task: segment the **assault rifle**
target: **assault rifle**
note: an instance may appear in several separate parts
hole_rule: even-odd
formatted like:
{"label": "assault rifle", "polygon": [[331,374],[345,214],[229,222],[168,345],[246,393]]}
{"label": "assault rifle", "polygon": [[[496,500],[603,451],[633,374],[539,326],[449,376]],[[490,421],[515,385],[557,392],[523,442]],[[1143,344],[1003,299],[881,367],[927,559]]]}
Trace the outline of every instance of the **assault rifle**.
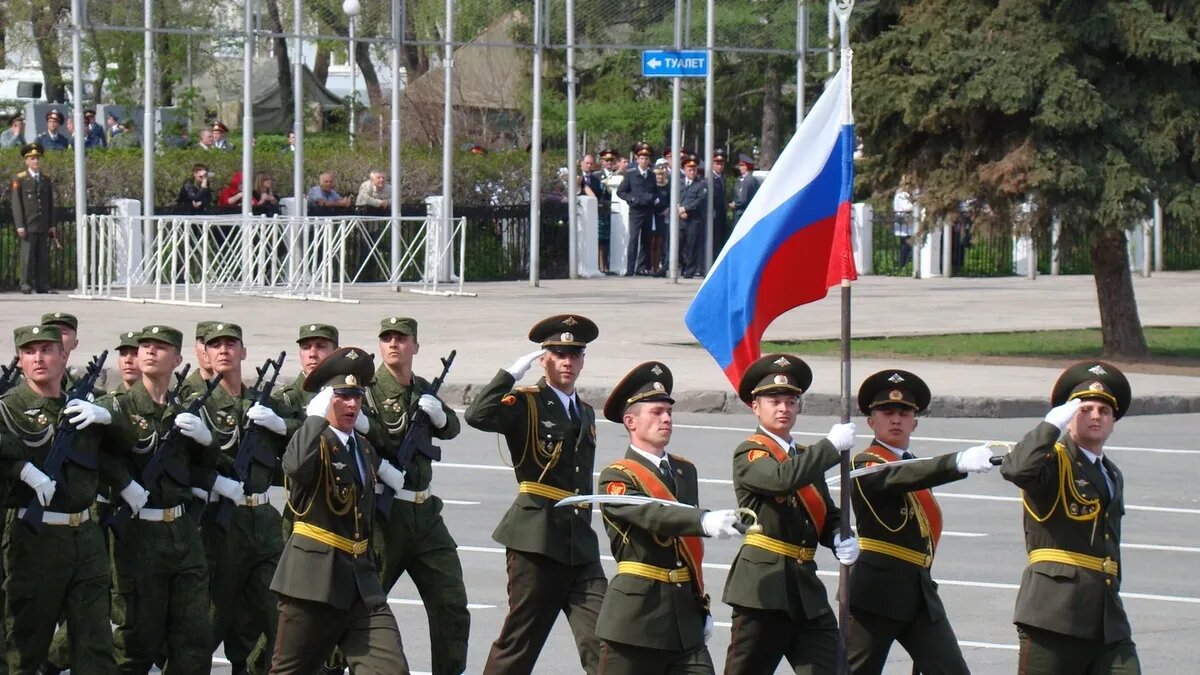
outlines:
{"label": "assault rifle", "polygon": [[15,355],[7,367],[0,367],[0,395],[5,393],[18,383],[21,372],[19,366],[19,357]]}
{"label": "assault rifle", "polygon": [[[396,453],[396,467],[407,473],[412,467],[415,456],[418,452],[433,461],[441,461],[441,449],[432,443],[429,427],[430,421],[428,414],[415,403],[408,412],[404,436]],[[448,356],[441,359],[443,369],[439,375],[422,394],[437,395],[449,371],[456,356],[456,350],[452,350]],[[375,504],[382,518],[386,519],[390,513],[391,506],[396,495],[395,490],[385,485],[382,492],[376,498]]]}
{"label": "assault rifle", "polygon": [[[68,460],[84,468],[94,470],[98,468],[98,460],[94,453],[81,452],[75,448],[75,438],[79,430],[69,422],[69,416],[62,415],[54,432],[53,441],[41,471],[53,481],[64,484],[63,464]],[[66,400],[82,399],[86,400],[93,390],[96,382],[103,369],[109,351],[105,350],[90,361],[83,376],[66,391]],[[36,494],[30,500],[21,519],[33,532],[38,533],[44,528],[43,519],[45,509]]]}
{"label": "assault rifle", "polygon": [[[234,463],[234,472],[237,480],[245,484],[249,482],[251,465],[255,462],[275,472],[275,456],[259,439],[262,429],[251,421],[247,423],[244,429]],[[258,379],[253,388],[255,402],[265,406],[269,403],[272,391],[287,353],[282,351],[277,359],[268,359],[263,366],[257,369]],[[223,497],[217,507],[215,519],[223,531],[228,531],[236,503]],[[270,371],[270,380],[265,379]]]}
{"label": "assault rifle", "polygon": [[[140,483],[146,490],[151,490],[164,472],[181,485],[187,486],[191,485],[191,477],[186,470],[182,473],[177,472],[181,465],[175,462],[170,462],[176,449],[176,442],[181,433],[179,428],[173,425],[159,439],[150,460],[142,470]],[[119,539],[123,537],[133,514],[131,507],[123,502],[109,516],[103,524]],[[223,376],[217,373],[184,411],[193,415],[197,415],[218,386]],[[168,395],[168,403],[177,403],[188,369],[186,367],[181,375],[177,374],[177,385]]]}

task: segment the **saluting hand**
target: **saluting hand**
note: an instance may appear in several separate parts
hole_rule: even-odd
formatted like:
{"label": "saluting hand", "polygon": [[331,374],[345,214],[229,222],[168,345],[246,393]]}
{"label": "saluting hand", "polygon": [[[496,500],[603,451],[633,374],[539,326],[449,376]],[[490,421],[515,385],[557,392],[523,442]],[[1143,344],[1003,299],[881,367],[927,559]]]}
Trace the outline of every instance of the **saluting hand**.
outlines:
{"label": "saluting hand", "polygon": [[305,412],[308,416],[312,416],[324,418],[327,416],[328,410],[332,402],[334,393],[332,387],[325,386],[306,406]]}
{"label": "saluting hand", "polygon": [[1053,424],[1061,430],[1067,426],[1075,416],[1082,404],[1081,399],[1072,399],[1063,404],[1056,407],[1049,411],[1043,421]]}
{"label": "saluting hand", "polygon": [[517,359],[510,367],[506,369],[516,380],[520,380],[528,371],[534,362],[540,358],[546,353],[546,349],[539,349],[522,356]]}

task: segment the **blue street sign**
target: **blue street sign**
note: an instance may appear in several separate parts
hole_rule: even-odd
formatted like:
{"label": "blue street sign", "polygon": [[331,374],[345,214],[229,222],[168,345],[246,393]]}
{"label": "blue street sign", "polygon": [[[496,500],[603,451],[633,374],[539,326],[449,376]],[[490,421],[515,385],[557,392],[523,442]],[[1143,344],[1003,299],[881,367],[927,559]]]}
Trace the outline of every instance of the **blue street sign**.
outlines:
{"label": "blue street sign", "polygon": [[709,65],[706,51],[644,50],[642,54],[642,77],[707,77]]}

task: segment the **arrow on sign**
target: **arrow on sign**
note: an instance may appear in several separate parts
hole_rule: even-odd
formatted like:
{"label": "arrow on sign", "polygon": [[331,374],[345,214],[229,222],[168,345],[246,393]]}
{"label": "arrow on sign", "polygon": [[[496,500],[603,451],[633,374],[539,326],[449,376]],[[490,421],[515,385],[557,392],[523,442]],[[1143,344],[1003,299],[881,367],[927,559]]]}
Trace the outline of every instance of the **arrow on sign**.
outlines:
{"label": "arrow on sign", "polygon": [[651,59],[647,61],[647,65],[652,69],[658,69],[660,65],[662,65],[661,61],[657,59]]}

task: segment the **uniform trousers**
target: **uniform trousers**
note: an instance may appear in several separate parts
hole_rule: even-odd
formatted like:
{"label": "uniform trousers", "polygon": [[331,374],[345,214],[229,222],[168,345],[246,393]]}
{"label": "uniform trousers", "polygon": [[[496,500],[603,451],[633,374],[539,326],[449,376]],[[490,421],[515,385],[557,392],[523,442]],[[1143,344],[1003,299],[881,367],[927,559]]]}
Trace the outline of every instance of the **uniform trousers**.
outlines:
{"label": "uniform trousers", "polygon": [[839,637],[836,619],[831,611],[816,618],[796,621],[788,612],[741,607],[734,605],[733,610],[731,639],[727,654],[725,675],[772,675],[781,659],[786,658],[796,675],[822,675],[835,673]]}
{"label": "uniform trousers", "polygon": [[847,645],[847,656],[850,669],[854,675],[877,675],[883,671],[892,643],[898,641],[913,659],[914,669],[924,675],[970,675],[950,622],[944,617],[937,621],[930,620],[928,613],[920,610],[912,621],[899,621],[852,607]]}
{"label": "uniform trousers", "polygon": [[1018,624],[1019,651],[1018,675],[1141,675],[1140,663],[1134,642],[1129,639],[1109,644],[1096,640],[1089,640],[1024,625]]}
{"label": "uniform trousers", "polygon": [[329,604],[280,595],[278,611],[279,618],[270,673],[274,675],[312,675],[318,672],[334,648],[340,648],[355,675],[408,675],[410,671],[403,650],[402,641],[394,615],[386,602],[375,606],[368,606],[359,597],[349,609],[339,609]]}
{"label": "uniform trousers", "polygon": [[49,270],[49,259],[50,239],[47,232],[31,232],[27,230],[25,238],[20,242],[20,286],[23,291],[35,290],[40,291],[50,290]]}
{"label": "uniform trousers", "polygon": [[607,640],[602,642],[599,671],[600,675],[713,675],[716,671],[706,646],[702,645],[688,650],[665,650],[631,645]]}

